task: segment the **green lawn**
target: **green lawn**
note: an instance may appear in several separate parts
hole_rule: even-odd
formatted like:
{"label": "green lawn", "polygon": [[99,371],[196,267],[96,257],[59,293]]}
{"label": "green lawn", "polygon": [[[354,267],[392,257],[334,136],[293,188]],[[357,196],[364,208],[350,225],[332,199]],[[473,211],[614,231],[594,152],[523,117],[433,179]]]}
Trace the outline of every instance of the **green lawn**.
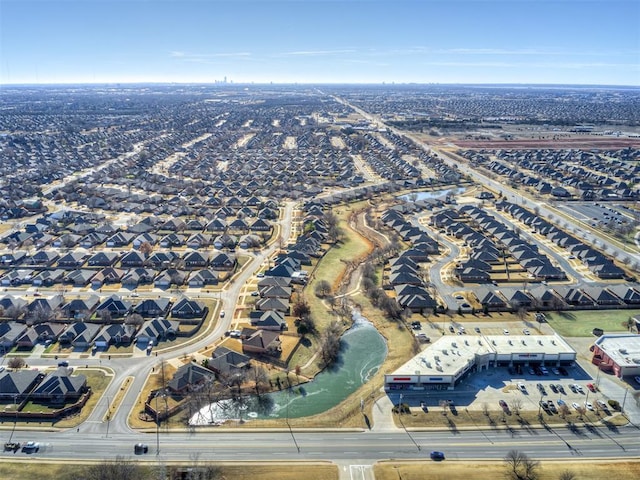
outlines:
{"label": "green lawn", "polygon": [[592,330],[596,327],[603,329],[605,333],[616,332],[627,332],[627,322],[630,317],[640,314],[640,310],[591,310],[589,311],[561,312],[551,312],[545,313],[547,321],[554,330],[560,335],[570,337],[585,337],[592,336]]}

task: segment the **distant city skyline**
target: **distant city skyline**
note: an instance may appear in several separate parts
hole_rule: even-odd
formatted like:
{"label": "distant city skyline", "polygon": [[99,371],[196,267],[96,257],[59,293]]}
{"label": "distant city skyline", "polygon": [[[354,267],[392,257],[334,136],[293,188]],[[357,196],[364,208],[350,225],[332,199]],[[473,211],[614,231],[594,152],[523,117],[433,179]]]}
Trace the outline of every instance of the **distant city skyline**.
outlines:
{"label": "distant city skyline", "polygon": [[0,0],[0,84],[67,83],[216,83],[476,83],[617,85],[640,86],[640,0],[145,0]]}

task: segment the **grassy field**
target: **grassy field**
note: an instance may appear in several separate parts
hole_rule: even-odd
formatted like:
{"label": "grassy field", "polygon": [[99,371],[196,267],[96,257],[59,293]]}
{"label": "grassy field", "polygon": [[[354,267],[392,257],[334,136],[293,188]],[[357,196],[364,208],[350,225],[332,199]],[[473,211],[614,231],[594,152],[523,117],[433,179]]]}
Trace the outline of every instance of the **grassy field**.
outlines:
{"label": "grassy field", "polygon": [[[293,463],[284,465],[264,464],[220,465],[222,477],[228,480],[252,480],[258,478],[262,480],[297,480],[303,475],[306,480],[338,480],[338,467],[329,463],[309,463],[302,464]],[[82,478],[88,466],[84,465],[59,463],[35,463],[30,459],[30,461],[18,462],[0,462],[0,478],[15,480],[31,480],[35,478],[42,480],[75,480]],[[154,465],[142,464],[136,464],[140,470],[136,480],[156,480],[164,478],[158,475],[158,467]],[[162,465],[161,468],[168,470],[174,469],[174,465],[170,466]]]}
{"label": "grassy field", "polygon": [[605,333],[614,332],[627,332],[627,322],[630,317],[640,314],[640,310],[606,310],[586,311],[564,312],[551,312],[545,313],[548,323],[556,332],[562,336],[571,337],[588,337],[592,336],[592,331],[594,327],[602,328]]}
{"label": "grassy field", "polygon": [[[505,478],[505,466],[503,462],[478,461],[470,462],[423,462],[403,463],[395,462],[382,462],[374,466],[375,480],[422,480],[426,478],[433,480],[450,480],[454,479],[481,480]],[[608,476],[614,477],[618,480],[634,480],[640,477],[640,461],[606,461],[596,462],[582,461],[578,462],[564,461],[542,461],[540,465],[538,480],[557,480],[564,471],[574,472],[576,479],[585,480],[600,480]]]}

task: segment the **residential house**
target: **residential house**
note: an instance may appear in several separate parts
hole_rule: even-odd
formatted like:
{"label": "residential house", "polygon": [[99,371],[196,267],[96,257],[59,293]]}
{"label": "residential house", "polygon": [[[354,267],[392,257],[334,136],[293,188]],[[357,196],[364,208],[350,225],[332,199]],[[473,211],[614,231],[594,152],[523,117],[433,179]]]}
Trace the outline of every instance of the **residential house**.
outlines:
{"label": "residential house", "polygon": [[81,349],[85,349],[89,348],[94,338],[102,327],[98,324],[90,323],[82,321],[78,321],[68,325],[58,338],[59,343],[62,345],[71,345],[75,348]]}
{"label": "residential house", "polygon": [[111,345],[127,345],[131,343],[137,330],[136,326],[132,325],[118,324],[104,325],[95,338],[93,343],[96,348],[107,348]]}
{"label": "residential house", "polygon": [[47,374],[40,384],[35,388],[29,397],[38,403],[46,403],[63,404],[78,399],[81,395],[87,391],[87,380],[85,375],[72,375],[73,370],[66,367],[60,367],[54,372]]}
{"label": "residential house", "polygon": [[275,332],[267,330],[255,330],[247,329],[247,333],[243,332],[242,345],[243,352],[269,355],[274,356],[278,356],[281,351],[281,344],[278,332]]}
{"label": "residential house", "polygon": [[146,345],[157,345],[159,341],[176,338],[175,337],[179,328],[179,322],[177,321],[169,320],[163,317],[157,317],[146,321],[135,336],[135,341],[138,346],[142,348]]}
{"label": "residential house", "polygon": [[140,315],[144,317],[155,317],[164,316],[170,307],[170,299],[163,297],[159,298],[153,298],[145,299],[133,307],[132,312]]}
{"label": "residential house", "polygon": [[171,310],[171,316],[175,318],[198,318],[203,316],[204,312],[204,304],[195,300],[194,300],[185,297],[180,300],[176,302],[173,306]]}
{"label": "residential house", "polygon": [[38,370],[24,369],[18,370],[5,370],[0,373],[0,400],[6,403],[10,402],[14,402],[18,403],[24,400],[42,380],[46,376]]}
{"label": "residential house", "polygon": [[208,369],[195,363],[189,363],[180,367],[174,374],[172,378],[167,385],[168,390],[174,394],[183,394],[198,389],[203,385],[212,382],[215,378],[215,373]]}
{"label": "residential house", "polygon": [[220,376],[227,378],[231,377],[249,369],[251,360],[250,357],[222,346],[219,346],[214,350],[211,358],[208,363],[208,367]]}

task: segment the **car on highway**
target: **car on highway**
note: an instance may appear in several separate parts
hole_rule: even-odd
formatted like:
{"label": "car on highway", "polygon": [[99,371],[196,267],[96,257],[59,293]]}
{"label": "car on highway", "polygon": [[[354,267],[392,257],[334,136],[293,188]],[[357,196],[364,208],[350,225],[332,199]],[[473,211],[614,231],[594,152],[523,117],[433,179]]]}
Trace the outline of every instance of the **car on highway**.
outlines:
{"label": "car on highway", "polygon": [[148,445],[140,443],[138,443],[134,445],[134,454],[139,455],[148,453]]}
{"label": "car on highway", "polygon": [[22,452],[29,454],[32,453],[37,453],[39,450],[40,446],[38,442],[30,441],[27,442],[27,443],[22,446]]}
{"label": "car on highway", "polygon": [[445,456],[443,452],[439,451],[432,451],[430,454],[430,458],[435,461],[440,461],[445,459]]}
{"label": "car on highway", "polygon": [[58,367],[67,367],[69,366],[69,362],[65,360],[63,361],[58,362]]}

